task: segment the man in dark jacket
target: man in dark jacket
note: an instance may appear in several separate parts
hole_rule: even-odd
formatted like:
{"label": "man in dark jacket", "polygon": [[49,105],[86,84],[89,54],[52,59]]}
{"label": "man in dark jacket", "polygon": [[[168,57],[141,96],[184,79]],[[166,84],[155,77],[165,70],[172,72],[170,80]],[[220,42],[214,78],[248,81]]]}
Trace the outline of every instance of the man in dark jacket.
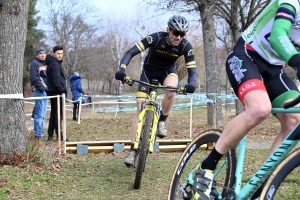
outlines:
{"label": "man in dark jacket", "polygon": [[[71,88],[72,94],[72,100],[74,105],[73,108],[73,119],[74,121],[77,120],[76,117],[77,112],[77,108],[78,108],[81,95],[84,95],[84,91],[82,90],[82,86],[81,77],[80,77],[78,72],[74,72],[74,74],[70,79]],[[83,104],[83,101],[82,102]]]}
{"label": "man in dark jacket", "polygon": [[[30,67],[30,78],[32,89],[32,95],[35,97],[43,97],[47,96],[47,86],[46,69],[45,60],[46,56],[46,52],[44,48],[39,46],[36,50],[36,58],[31,62]],[[47,109],[48,98],[43,98],[41,99],[37,99],[35,100],[35,104],[33,116],[34,120],[34,135],[37,139],[38,138],[44,137],[44,121]]]}
{"label": "man in dark jacket", "polygon": [[[61,66],[63,54],[63,47],[61,46],[55,46],[53,49],[53,56],[49,54],[46,56],[47,72],[48,96],[51,96],[60,95],[67,92],[66,81],[65,75]],[[54,129],[58,137],[58,117],[57,112],[58,108],[57,103],[57,99],[55,98],[50,98],[51,109],[50,116],[48,131],[48,140],[46,141],[53,141]],[[62,120],[62,106],[60,106],[60,117]],[[62,105],[62,98],[60,98],[60,105]]]}

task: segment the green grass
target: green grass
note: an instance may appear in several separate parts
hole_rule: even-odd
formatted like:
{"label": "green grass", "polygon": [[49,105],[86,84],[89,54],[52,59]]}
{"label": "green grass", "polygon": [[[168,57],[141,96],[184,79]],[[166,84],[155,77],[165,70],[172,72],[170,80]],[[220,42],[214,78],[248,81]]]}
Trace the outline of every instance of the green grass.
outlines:
{"label": "green grass", "polygon": [[[141,188],[138,190],[133,189],[133,184],[135,173],[134,169],[125,167],[123,163],[126,152],[104,154],[106,153],[84,155],[70,154],[59,156],[56,150],[56,142],[47,143],[44,139],[39,144],[32,141],[29,146],[35,145],[40,148],[31,150],[31,154],[36,155],[35,161],[29,161],[18,167],[6,166],[1,166],[0,171],[0,199],[93,199],[131,199],[129,200],[141,199],[158,200],[167,198],[168,189],[175,166],[181,154],[180,152],[168,153],[154,153],[148,156],[146,170],[143,174]],[[109,114],[105,113],[97,113],[93,116],[92,111],[84,108],[81,122],[78,126],[77,121],[73,121],[70,112],[67,116],[67,137],[72,141],[130,140],[130,125],[134,112],[118,113],[116,117],[114,113]],[[180,139],[189,138],[189,110],[173,111],[168,121],[169,134],[167,139],[173,138]],[[251,131],[248,138],[250,142],[265,141],[267,142],[274,139],[278,131],[279,124],[271,115],[266,121]],[[243,181],[243,185],[248,181],[262,163],[267,153],[267,149],[247,149]],[[193,122],[192,137],[204,130],[211,128],[206,125],[207,114],[205,109],[195,109],[193,112]],[[289,179],[289,180],[299,192],[299,175],[297,170]],[[234,112],[224,115],[224,123],[233,117],[235,113]],[[299,196],[298,192],[291,197]],[[28,118],[28,123],[33,123]],[[28,134],[33,134],[31,130]],[[26,110],[30,111],[31,107]]]}

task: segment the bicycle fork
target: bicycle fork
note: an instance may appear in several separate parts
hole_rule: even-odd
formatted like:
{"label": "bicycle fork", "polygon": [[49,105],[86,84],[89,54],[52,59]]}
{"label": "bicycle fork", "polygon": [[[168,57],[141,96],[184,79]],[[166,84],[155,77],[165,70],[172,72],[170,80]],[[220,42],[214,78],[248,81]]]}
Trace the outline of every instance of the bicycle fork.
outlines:
{"label": "bicycle fork", "polygon": [[139,145],[142,132],[143,122],[146,112],[146,111],[150,110],[154,112],[153,114],[153,118],[152,123],[151,130],[149,138],[149,148],[148,152],[151,153],[154,151],[154,147],[156,136],[157,129],[158,123],[158,118],[159,116],[154,106],[152,105],[148,105],[148,107],[142,110],[138,117],[138,123],[134,145],[134,149],[137,150],[138,150]]}
{"label": "bicycle fork", "polygon": [[144,121],[145,114],[147,110],[148,109],[143,109],[138,116],[138,124],[136,134],[134,145],[134,150],[138,150],[139,145],[140,141],[142,128],[143,124],[143,119]]}
{"label": "bicycle fork", "polygon": [[153,120],[152,122],[151,131],[149,139],[149,153],[153,153],[154,149],[155,139],[156,139],[156,135],[158,124],[158,116],[156,112],[154,112]]}

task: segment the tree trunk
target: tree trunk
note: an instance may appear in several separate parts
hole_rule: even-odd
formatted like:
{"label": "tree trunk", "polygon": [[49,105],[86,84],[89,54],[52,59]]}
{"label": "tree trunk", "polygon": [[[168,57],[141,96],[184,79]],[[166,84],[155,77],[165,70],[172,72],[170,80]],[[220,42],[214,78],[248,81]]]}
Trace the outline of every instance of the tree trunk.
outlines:
{"label": "tree trunk", "polygon": [[[203,41],[204,45],[204,51],[206,71],[206,90],[207,94],[219,92],[220,78],[220,70],[218,64],[217,52],[216,43],[216,38],[214,24],[214,18],[213,14],[215,10],[215,1],[203,1],[203,4],[199,8],[201,18],[202,22]],[[215,106],[212,104],[208,104],[207,110],[208,118],[208,125],[212,125],[215,124],[214,121],[209,120],[213,115]],[[211,99],[214,100],[216,99]]]}
{"label": "tree trunk", "polygon": [[[18,94],[22,98],[23,96],[22,92],[23,64],[23,58],[25,46],[27,25],[27,21],[29,1],[27,0],[4,0],[1,14],[0,15],[0,89],[0,93],[2,96],[6,94]],[[18,162],[25,158],[27,140],[26,123],[23,99],[14,99],[4,97],[0,99],[0,156],[6,159],[1,161],[13,164],[12,162]],[[21,160],[14,160],[19,157]]]}

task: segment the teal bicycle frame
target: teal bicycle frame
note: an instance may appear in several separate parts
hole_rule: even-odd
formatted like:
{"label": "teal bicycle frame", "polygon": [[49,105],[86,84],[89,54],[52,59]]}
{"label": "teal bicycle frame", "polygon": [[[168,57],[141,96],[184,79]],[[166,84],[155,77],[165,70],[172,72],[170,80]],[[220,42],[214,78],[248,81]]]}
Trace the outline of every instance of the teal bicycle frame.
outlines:
{"label": "teal bicycle frame", "polygon": [[[261,185],[272,173],[275,169],[290,152],[297,144],[300,139],[300,123],[298,123],[285,139],[268,159],[264,163],[243,188],[242,188],[242,176],[243,172],[244,162],[246,147],[246,142],[247,136],[244,137],[239,143],[237,147],[238,148],[238,152],[236,168],[235,176],[236,178],[235,186],[234,190],[237,195],[238,199],[250,199],[254,193]],[[282,108],[273,108],[272,113],[300,113],[300,108],[290,108],[286,109]],[[218,174],[216,172],[215,176]]]}

